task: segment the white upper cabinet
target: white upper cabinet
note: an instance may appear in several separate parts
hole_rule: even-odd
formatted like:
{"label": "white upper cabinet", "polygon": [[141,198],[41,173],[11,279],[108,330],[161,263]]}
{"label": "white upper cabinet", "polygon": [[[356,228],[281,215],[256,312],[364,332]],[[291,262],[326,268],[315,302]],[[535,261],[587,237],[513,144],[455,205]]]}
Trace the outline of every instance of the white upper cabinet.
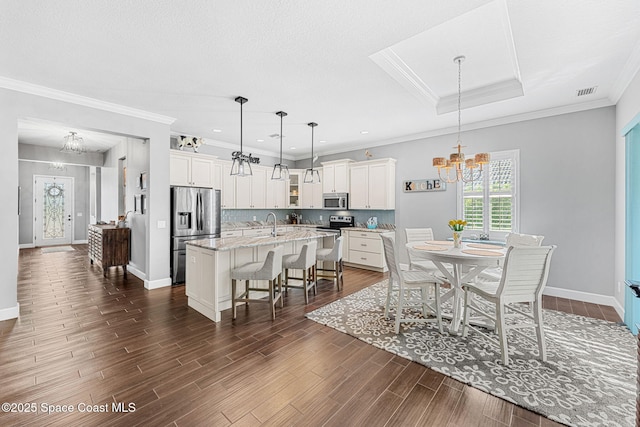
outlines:
{"label": "white upper cabinet", "polygon": [[227,209],[231,209],[236,207],[236,177],[230,175],[232,162],[218,162],[221,166],[221,174],[220,178],[221,186],[221,207]]}
{"label": "white upper cabinet", "polygon": [[323,193],[348,193],[350,190],[349,180],[350,182],[349,165],[355,162],[352,160],[346,159],[344,160],[340,160],[322,163],[323,177],[322,183]]}
{"label": "white upper cabinet", "polygon": [[266,208],[266,190],[267,168],[255,165],[251,167],[253,175],[249,176],[236,178],[236,208],[243,209],[262,209]]}
{"label": "white upper cabinet", "polygon": [[[302,182],[300,186],[300,208],[307,209],[323,209],[322,203],[323,185],[322,186],[323,176],[323,170],[320,168],[319,173],[321,181],[320,183],[314,184],[306,183]],[[303,182],[304,178],[304,172],[302,172],[301,177]]]}
{"label": "white upper cabinet", "polygon": [[381,159],[362,162],[357,162],[350,165],[350,178],[349,205],[350,209],[375,209],[382,210],[395,209],[395,171],[396,159]]}
{"label": "white upper cabinet", "polygon": [[289,181],[273,180],[270,177],[270,171],[266,178],[266,208],[270,209],[272,208],[277,209],[288,208],[288,201],[287,203],[289,188]]}
{"label": "white upper cabinet", "polygon": [[175,150],[170,151],[170,185],[179,186],[188,186],[214,188],[214,162],[217,157],[203,155],[195,153],[174,152]]}

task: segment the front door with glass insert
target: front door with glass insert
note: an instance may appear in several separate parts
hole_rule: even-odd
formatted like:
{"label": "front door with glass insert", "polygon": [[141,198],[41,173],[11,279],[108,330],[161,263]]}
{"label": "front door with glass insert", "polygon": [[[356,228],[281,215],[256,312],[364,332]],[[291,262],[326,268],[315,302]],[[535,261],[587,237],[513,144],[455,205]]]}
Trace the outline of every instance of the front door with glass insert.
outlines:
{"label": "front door with glass insert", "polygon": [[34,176],[34,246],[43,246],[67,244],[72,244],[73,224],[73,177]]}

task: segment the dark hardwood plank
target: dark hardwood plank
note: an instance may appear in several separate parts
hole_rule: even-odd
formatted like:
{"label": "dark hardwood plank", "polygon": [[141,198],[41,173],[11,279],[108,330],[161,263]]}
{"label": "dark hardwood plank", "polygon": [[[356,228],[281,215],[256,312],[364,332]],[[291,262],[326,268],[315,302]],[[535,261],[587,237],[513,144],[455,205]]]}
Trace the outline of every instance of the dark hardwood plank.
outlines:
{"label": "dark hardwood plank", "polygon": [[[183,286],[146,291],[141,280],[130,274],[125,279],[121,268],[110,268],[105,278],[100,268],[89,264],[86,245],[74,245],[75,252],[44,254],[37,248],[20,250],[18,278],[18,298],[21,309],[20,318],[0,322],[0,384],[4,401],[110,405],[119,402],[136,404],[135,412],[107,413],[0,414],[0,424],[33,426],[48,425],[138,425],[367,425],[557,426],[557,423],[467,386],[448,377],[305,318],[304,314],[383,279],[385,274],[346,267],[344,289],[338,292],[332,282],[320,279],[317,292],[305,306],[302,291],[291,290],[275,321],[271,321],[266,307],[254,304],[232,321],[230,311],[223,312],[221,323],[214,323],[188,307]],[[544,307],[619,322],[619,317],[612,307],[544,296]]]}

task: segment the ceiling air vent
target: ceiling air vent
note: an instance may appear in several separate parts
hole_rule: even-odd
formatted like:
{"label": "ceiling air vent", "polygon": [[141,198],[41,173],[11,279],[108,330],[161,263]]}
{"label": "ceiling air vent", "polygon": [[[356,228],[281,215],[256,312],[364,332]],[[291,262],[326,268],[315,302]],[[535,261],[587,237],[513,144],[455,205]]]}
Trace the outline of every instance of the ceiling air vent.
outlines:
{"label": "ceiling air vent", "polygon": [[576,96],[580,97],[581,96],[591,95],[592,94],[596,92],[597,86],[593,86],[595,87],[586,88],[578,90],[577,89]]}
{"label": "ceiling air vent", "polygon": [[[279,138],[280,136],[280,134],[276,133],[269,135],[270,138]],[[285,138],[284,134],[283,137],[284,138]]]}

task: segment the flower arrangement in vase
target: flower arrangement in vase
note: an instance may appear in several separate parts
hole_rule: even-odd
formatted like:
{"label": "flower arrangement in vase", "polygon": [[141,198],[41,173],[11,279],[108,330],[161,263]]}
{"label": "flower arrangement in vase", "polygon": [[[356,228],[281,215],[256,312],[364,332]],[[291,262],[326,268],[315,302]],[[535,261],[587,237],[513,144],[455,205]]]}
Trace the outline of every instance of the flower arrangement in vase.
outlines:
{"label": "flower arrangement in vase", "polygon": [[457,220],[450,220],[448,224],[449,228],[453,231],[454,248],[460,248],[461,244],[462,232],[467,224],[467,221],[463,220],[455,219]]}

